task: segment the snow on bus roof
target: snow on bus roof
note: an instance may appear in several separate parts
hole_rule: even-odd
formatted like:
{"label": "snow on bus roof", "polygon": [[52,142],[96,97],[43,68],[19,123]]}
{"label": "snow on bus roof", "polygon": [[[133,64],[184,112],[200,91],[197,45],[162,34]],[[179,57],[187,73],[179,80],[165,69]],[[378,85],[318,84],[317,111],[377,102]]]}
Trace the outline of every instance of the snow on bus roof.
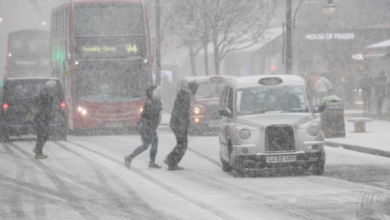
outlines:
{"label": "snow on bus roof", "polygon": [[87,2],[85,3],[92,2],[130,2],[141,3],[144,1],[142,0],[75,0],[72,2],[77,3],[82,3]]}
{"label": "snow on bus roof", "polygon": [[9,34],[10,35],[21,32],[42,32],[49,33],[49,31],[41,29],[20,29],[18,30],[10,31]]}
{"label": "snow on bus roof", "polygon": [[[138,3],[143,3],[143,0],[73,0],[74,5],[75,4],[84,3],[103,2],[121,2]],[[53,10],[57,10],[61,8],[66,7],[70,5],[71,5],[71,1],[64,3],[57,6],[52,9]]]}
{"label": "snow on bus roof", "polygon": [[11,81],[18,80],[58,80],[58,78],[52,77],[15,77],[11,78],[7,78],[6,80],[10,81],[13,80]]}
{"label": "snow on bus roof", "polygon": [[275,79],[279,80],[280,78],[281,82],[280,83],[272,84],[281,86],[285,85],[300,86],[306,86],[305,80],[301,77],[296,75],[255,75],[253,76],[246,76],[234,78],[230,81],[233,81],[237,88],[245,88],[263,86],[267,86],[267,85],[259,83],[261,79]]}

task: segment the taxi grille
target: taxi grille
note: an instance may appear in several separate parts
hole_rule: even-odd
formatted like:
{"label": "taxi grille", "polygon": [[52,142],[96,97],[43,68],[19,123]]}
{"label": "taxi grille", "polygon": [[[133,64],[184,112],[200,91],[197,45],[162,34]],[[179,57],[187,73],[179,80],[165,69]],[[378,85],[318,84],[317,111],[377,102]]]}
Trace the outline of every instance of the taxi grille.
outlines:
{"label": "taxi grille", "polygon": [[265,131],[265,143],[266,151],[269,152],[293,151],[295,150],[295,141],[293,128],[291,126],[283,125],[277,125],[273,126],[268,126]]}

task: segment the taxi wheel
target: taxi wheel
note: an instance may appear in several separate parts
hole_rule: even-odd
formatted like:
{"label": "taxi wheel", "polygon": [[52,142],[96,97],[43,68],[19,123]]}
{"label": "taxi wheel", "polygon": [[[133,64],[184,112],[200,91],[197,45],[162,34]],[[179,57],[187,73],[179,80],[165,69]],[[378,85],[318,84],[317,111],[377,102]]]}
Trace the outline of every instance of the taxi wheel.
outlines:
{"label": "taxi wheel", "polygon": [[314,175],[323,175],[324,173],[324,169],[325,163],[320,161],[318,162],[317,163],[313,165],[313,171]]}
{"label": "taxi wheel", "polygon": [[232,167],[228,164],[226,162],[222,161],[222,169],[224,172],[228,172],[232,171]]}
{"label": "taxi wheel", "polygon": [[242,171],[236,169],[233,169],[231,173],[232,173],[232,175],[236,178],[242,178],[246,177],[245,173],[246,172]]}

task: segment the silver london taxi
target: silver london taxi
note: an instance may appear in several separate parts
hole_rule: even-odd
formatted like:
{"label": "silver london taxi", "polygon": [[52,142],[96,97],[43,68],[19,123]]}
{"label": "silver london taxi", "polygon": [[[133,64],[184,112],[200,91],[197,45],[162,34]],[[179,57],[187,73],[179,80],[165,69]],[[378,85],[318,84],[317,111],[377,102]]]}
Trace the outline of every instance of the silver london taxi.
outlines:
{"label": "silver london taxi", "polygon": [[[303,78],[293,75],[257,75],[230,79],[222,91],[220,99],[220,108],[219,112],[221,116],[219,136],[220,148],[220,159],[222,163],[223,171],[228,172],[234,169],[234,174],[241,176],[247,174],[267,173],[272,175],[276,173],[286,173],[300,170],[307,171],[311,168],[314,174],[323,175],[326,158],[324,147],[324,138],[320,121],[315,117],[313,108],[310,103],[305,82]],[[322,105],[316,112],[322,112],[324,108]]]}

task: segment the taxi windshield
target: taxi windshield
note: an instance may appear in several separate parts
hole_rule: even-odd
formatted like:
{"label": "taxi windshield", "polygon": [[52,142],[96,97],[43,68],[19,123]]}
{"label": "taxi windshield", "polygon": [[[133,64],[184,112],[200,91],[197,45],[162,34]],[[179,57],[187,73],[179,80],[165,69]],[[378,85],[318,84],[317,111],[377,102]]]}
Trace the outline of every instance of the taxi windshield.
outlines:
{"label": "taxi windshield", "polygon": [[287,86],[283,87],[264,87],[250,88],[239,90],[237,94],[237,108],[238,115],[249,115],[266,113],[275,112],[280,112],[284,113],[291,112],[295,113],[298,112],[309,112],[309,103],[306,91],[304,87],[300,87],[296,86],[292,87]]}
{"label": "taxi windshield", "polygon": [[225,84],[221,83],[200,83],[197,91],[195,95],[195,99],[218,99],[220,96],[223,88]]}

